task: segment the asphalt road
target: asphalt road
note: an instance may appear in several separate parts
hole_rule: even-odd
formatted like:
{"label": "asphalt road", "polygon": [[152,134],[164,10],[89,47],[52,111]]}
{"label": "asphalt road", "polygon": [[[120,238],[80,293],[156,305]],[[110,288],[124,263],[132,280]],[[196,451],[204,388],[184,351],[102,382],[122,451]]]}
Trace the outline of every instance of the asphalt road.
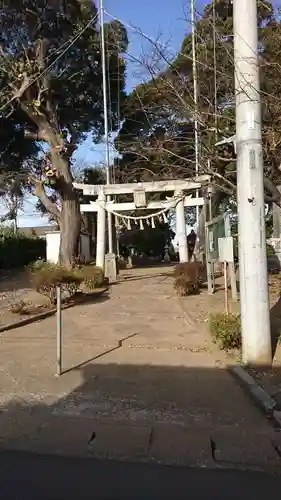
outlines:
{"label": "asphalt road", "polygon": [[259,500],[268,498],[272,495],[279,499],[281,488],[281,477],[263,473],[204,469],[192,469],[109,462],[48,456],[43,456],[14,452],[0,453],[0,495],[3,500],[24,498],[40,500],[74,500],[95,499],[99,500],[110,499],[127,500],[157,498],[163,500],[170,499],[219,500],[250,499]]}

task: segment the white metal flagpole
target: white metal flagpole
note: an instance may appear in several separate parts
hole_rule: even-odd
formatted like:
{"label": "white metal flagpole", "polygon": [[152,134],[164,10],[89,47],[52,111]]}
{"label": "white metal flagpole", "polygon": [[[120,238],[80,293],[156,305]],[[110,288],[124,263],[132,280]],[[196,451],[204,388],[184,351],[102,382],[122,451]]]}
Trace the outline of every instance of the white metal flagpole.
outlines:
{"label": "white metal flagpole", "polygon": [[[191,14],[192,36],[192,49],[193,71],[193,76],[194,98],[194,117],[195,115],[194,123],[194,138],[195,144],[194,142],[195,152],[195,168],[196,176],[200,175],[199,174],[199,133],[198,110],[198,86],[197,73],[196,50],[196,34],[195,11],[195,0],[191,0]],[[196,208],[196,217],[197,231],[198,233],[199,217],[199,205]],[[196,197],[199,198],[199,192],[197,189],[196,193]]]}
{"label": "white metal flagpole", "polygon": [[[101,39],[102,70],[103,88],[103,95],[104,117],[104,130],[106,153],[106,183],[110,184],[111,179],[110,170],[110,160],[109,139],[108,116],[107,92],[106,69],[106,57],[105,44],[104,21],[104,5],[103,0],[100,0],[100,17]],[[112,215],[108,210],[107,214],[108,228],[108,249],[109,253],[113,254],[113,246],[112,223]],[[107,201],[110,201],[111,197],[107,195]]]}

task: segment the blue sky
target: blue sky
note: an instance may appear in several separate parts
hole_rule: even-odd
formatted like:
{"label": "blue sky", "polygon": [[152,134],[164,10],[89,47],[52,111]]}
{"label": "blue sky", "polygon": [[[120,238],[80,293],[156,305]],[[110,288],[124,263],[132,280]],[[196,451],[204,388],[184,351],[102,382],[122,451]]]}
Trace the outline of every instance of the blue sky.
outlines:
{"label": "blue sky", "polygon": [[[189,31],[190,26],[185,17],[189,17],[190,1],[176,0],[104,0],[104,6],[106,11],[111,15],[117,18],[126,25],[131,25],[135,28],[140,30],[154,40],[161,34],[161,41],[168,44],[168,51],[171,56],[176,54],[180,47],[185,34]],[[90,137],[78,150],[76,154],[77,162],[85,164],[91,164],[103,162],[105,157],[103,145],[94,145]],[[28,199],[25,204],[24,208],[24,212],[19,219],[19,225],[24,226],[33,226],[46,224],[47,220],[34,212],[34,199]],[[132,56],[138,59],[143,50],[149,52],[149,42],[146,40],[136,31],[127,27],[130,43],[128,51]],[[128,68],[127,90],[129,91],[144,77],[140,75],[140,68],[137,68],[135,64],[129,63]],[[197,9],[200,10],[203,2],[199,0],[197,0]],[[104,20],[108,21],[110,18],[106,15]],[[0,208],[0,214],[4,210]]]}
{"label": "blue sky", "polygon": [[[152,46],[138,31],[142,31],[146,35],[153,39],[160,37],[161,42],[168,43],[168,51],[171,55],[175,55],[180,48],[182,42],[185,34],[189,28],[189,24],[184,17],[188,15],[188,9],[183,10],[183,0],[142,0],[141,2],[134,0],[104,0],[105,11],[123,22],[127,29],[130,43],[128,49],[129,57],[139,59],[143,51],[147,53],[151,50]],[[77,150],[77,158],[83,162],[99,162],[104,160],[104,145],[94,145],[90,138]],[[128,92],[137,85],[144,76],[139,73],[145,72],[145,68],[141,71],[140,65],[135,62],[129,62],[127,69],[127,90]],[[111,17],[105,13],[105,21],[110,21]]]}

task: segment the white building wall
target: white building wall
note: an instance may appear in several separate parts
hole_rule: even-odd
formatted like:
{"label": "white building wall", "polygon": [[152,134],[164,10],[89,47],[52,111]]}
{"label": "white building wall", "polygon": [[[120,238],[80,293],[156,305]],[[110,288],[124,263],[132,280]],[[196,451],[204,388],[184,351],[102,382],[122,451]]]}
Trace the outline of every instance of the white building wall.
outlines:
{"label": "white building wall", "polygon": [[52,263],[57,264],[59,260],[60,237],[60,231],[55,231],[57,232],[51,232],[46,234],[46,261]]}
{"label": "white building wall", "polygon": [[[46,256],[47,262],[57,264],[59,260],[60,238],[60,231],[46,233]],[[80,256],[82,261],[90,261],[90,240],[88,235],[81,234],[80,239]]]}

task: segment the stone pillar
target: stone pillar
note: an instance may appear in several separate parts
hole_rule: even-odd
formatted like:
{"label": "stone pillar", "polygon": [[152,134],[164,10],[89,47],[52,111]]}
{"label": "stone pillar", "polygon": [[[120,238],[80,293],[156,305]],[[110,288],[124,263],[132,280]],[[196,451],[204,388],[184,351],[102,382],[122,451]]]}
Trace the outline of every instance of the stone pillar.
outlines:
{"label": "stone pillar", "polygon": [[[104,270],[105,266],[105,249],[106,227],[106,211],[104,207],[99,207],[97,214],[97,231],[96,254],[96,265]],[[98,197],[98,202],[105,202],[106,198],[102,192]]]}
{"label": "stone pillar", "polygon": [[[186,228],[184,208],[184,198],[176,204],[176,231],[178,243],[179,253],[179,258],[180,262],[188,262],[188,250],[187,239]],[[183,192],[175,192],[175,196],[178,197],[183,196]]]}

